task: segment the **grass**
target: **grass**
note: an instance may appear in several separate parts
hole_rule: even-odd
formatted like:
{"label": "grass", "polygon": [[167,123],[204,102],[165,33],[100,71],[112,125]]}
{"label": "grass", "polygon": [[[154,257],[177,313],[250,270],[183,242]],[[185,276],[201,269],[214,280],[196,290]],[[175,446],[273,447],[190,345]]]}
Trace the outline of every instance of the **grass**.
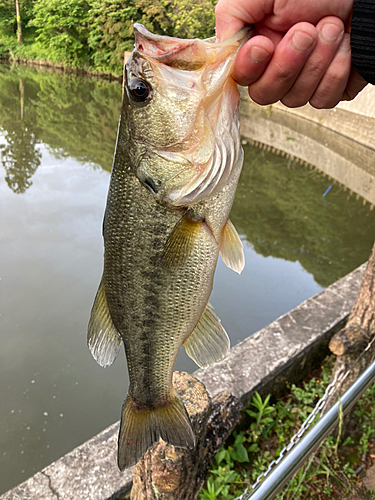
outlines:
{"label": "grass", "polygon": [[[247,430],[233,433],[227,444],[216,454],[214,463],[207,478],[206,484],[198,496],[198,500],[232,500],[253,484],[261,473],[266,471],[270,462],[279,456],[280,452],[314,409],[315,404],[323,395],[333,369],[334,357],[328,357],[324,364],[299,386],[287,384],[287,394],[280,400],[271,405],[271,397],[267,396],[264,400],[256,393],[252,400],[251,409],[245,411],[252,420]],[[355,407],[344,434],[340,433],[328,437],[318,450],[297,473],[276,499],[281,500],[313,500],[344,499],[361,491],[361,485],[364,474],[375,459],[375,384],[367,390]],[[375,498],[375,491],[369,491],[369,498]]]}

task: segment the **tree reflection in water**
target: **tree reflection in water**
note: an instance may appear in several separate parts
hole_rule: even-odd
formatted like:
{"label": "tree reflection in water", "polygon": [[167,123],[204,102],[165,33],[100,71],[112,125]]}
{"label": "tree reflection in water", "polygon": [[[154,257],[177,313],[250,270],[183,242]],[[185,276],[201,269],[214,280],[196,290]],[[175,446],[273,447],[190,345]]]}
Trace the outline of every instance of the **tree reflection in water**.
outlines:
{"label": "tree reflection in water", "polygon": [[69,157],[110,170],[116,138],[116,122],[120,112],[121,98],[121,86],[116,82],[99,81],[67,74],[55,73],[19,66],[0,65],[0,131],[3,135],[0,139],[0,147],[1,163],[5,170],[5,180],[14,193],[24,193],[32,184],[32,178],[41,163],[41,151],[37,144],[43,144],[56,158]]}
{"label": "tree reflection in water", "polygon": [[38,142],[34,134],[27,127],[23,127],[23,122],[17,124],[13,130],[8,130],[5,136],[6,145],[1,145],[1,162],[5,169],[5,179],[9,187],[17,194],[24,193],[32,184],[31,179],[34,174],[41,163],[41,159],[42,155],[40,151],[36,146]]}

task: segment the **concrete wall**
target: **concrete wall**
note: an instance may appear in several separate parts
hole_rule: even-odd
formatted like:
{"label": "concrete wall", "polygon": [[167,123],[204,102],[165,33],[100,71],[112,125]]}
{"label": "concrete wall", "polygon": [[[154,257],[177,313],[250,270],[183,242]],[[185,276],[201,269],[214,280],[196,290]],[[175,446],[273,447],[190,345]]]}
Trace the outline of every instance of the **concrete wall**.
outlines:
{"label": "concrete wall", "polygon": [[246,89],[241,88],[241,134],[251,140],[285,152],[298,159],[312,165],[360,196],[374,206],[375,203],[375,88],[368,86],[354,101],[341,104],[332,110],[316,110],[309,105],[293,109],[287,108],[280,103],[265,107],[259,106],[250,100]]}

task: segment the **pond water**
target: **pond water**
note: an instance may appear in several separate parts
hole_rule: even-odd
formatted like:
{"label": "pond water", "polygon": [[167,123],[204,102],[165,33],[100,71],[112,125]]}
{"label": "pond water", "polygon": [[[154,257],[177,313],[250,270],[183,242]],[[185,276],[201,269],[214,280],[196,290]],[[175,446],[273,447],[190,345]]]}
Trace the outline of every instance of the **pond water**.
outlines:
{"label": "pond water", "polygon": [[[118,419],[128,383],[125,358],[121,355],[113,366],[104,370],[95,363],[86,347],[87,322],[102,270],[102,241],[101,230],[121,100],[121,85],[115,83],[15,66],[0,65],[0,386],[0,495]],[[330,181],[319,174],[286,158],[252,146],[244,138],[245,162],[231,217],[244,242],[246,267],[240,277],[219,262],[211,301],[228,332],[234,345],[355,268],[367,259],[373,242],[373,233],[367,229],[375,226],[375,211],[337,185],[323,198]],[[197,366],[182,352],[177,361],[177,369],[192,372]]]}

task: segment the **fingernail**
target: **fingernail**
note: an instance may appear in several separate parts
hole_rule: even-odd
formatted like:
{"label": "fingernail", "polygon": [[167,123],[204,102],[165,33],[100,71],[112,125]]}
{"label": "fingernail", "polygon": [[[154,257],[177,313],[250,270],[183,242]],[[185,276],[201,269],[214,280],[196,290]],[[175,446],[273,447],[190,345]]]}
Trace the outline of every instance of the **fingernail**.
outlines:
{"label": "fingernail", "polygon": [[303,52],[308,51],[312,46],[314,42],[314,39],[308,34],[304,32],[300,31],[296,31],[293,35],[292,40],[291,38],[291,43],[295,50]]}
{"label": "fingernail", "polygon": [[329,43],[331,43],[335,42],[342,36],[343,32],[344,31],[342,27],[332,23],[325,23],[322,27],[321,31],[321,35],[324,40]]}
{"label": "fingernail", "polygon": [[262,48],[257,46],[253,46],[250,51],[249,56],[252,61],[256,63],[261,63],[265,62],[269,59],[271,54],[269,52]]}

